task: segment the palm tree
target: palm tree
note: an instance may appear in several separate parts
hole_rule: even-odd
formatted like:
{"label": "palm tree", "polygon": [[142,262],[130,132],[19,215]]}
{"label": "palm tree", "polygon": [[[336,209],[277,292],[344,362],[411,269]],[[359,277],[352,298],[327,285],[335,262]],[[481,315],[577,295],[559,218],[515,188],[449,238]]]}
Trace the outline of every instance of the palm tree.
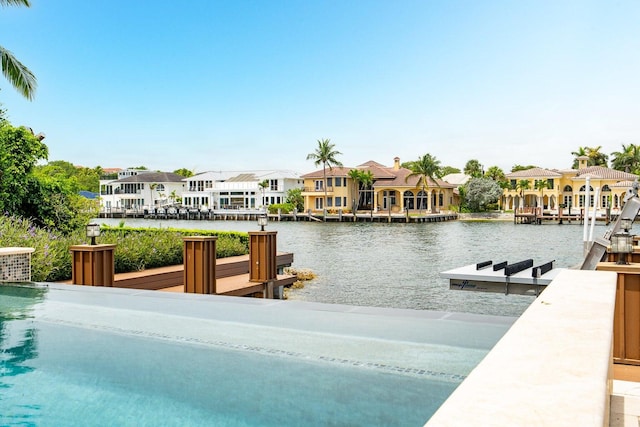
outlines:
{"label": "palm tree", "polygon": [[[417,187],[422,187],[423,195],[425,192],[425,188],[428,188],[430,180],[439,186],[439,184],[436,178],[441,178],[442,174],[440,165],[440,161],[430,154],[427,153],[417,160],[412,166],[411,173],[404,178],[406,183],[412,176],[418,176],[418,180],[416,184]],[[436,211],[432,203],[432,212]],[[419,211],[422,212],[422,203]]]}
{"label": "palm tree", "polygon": [[492,166],[488,168],[489,169],[485,172],[484,176],[493,180],[497,182],[500,182],[505,180],[505,175],[502,169],[497,166]]}
{"label": "palm tree", "polygon": [[315,151],[307,155],[307,160],[313,160],[315,166],[323,165],[323,178],[324,182],[323,185],[324,189],[323,212],[323,220],[326,220],[327,190],[326,167],[328,166],[331,171],[334,166],[342,166],[342,163],[336,159],[336,156],[342,154],[341,152],[334,150],[336,144],[332,144],[329,139],[317,140],[318,145]]}
{"label": "palm tree", "polygon": [[523,179],[522,179],[517,182],[516,186],[516,190],[519,190],[519,192],[521,200],[521,207],[524,207],[524,191],[530,189],[530,184],[529,180]]}
{"label": "palm tree", "polygon": [[262,193],[262,206],[266,205],[265,204],[265,200],[264,202],[265,196],[265,192],[268,187],[269,187],[269,181],[266,179],[261,182],[258,185]]}
{"label": "palm tree", "polygon": [[540,190],[540,207],[543,207],[543,190],[549,188],[548,181],[543,179],[541,180],[536,180],[534,185],[535,189]]}
{"label": "palm tree", "polygon": [[[36,78],[30,70],[18,60],[13,55],[10,51],[0,45],[0,63],[2,72],[5,77],[16,90],[28,100],[32,100],[35,93],[36,83]],[[30,0],[0,0],[0,6],[8,6],[13,5],[30,7]]]}
{"label": "palm tree", "polygon": [[467,161],[467,162],[464,168],[464,173],[470,176],[475,178],[479,178],[483,176],[483,168],[479,161],[475,159],[474,159]]}
{"label": "palm tree", "polygon": [[149,186],[149,188],[151,192],[151,208],[154,208],[155,201],[154,198],[154,192],[158,186],[158,184],[156,183],[151,183]]}
{"label": "palm tree", "polygon": [[373,191],[372,186],[374,182],[374,174],[369,170],[362,171],[360,175],[360,181],[363,189],[368,189],[371,193],[370,201],[370,205],[371,217],[373,214]]}
{"label": "palm tree", "polygon": [[348,172],[348,177],[352,179],[356,195],[356,199],[354,201],[352,209],[355,218],[356,211],[360,204],[360,191],[361,177],[363,172],[357,169],[353,169]]}
{"label": "palm tree", "polygon": [[602,166],[606,167],[608,160],[608,155],[600,152],[601,146],[593,147],[579,147],[577,151],[570,153],[575,156],[574,162],[571,169],[578,169],[578,157],[585,156],[589,158],[587,162],[587,166]]}
{"label": "palm tree", "polygon": [[640,145],[631,144],[627,145],[622,144],[622,151],[610,153],[613,157],[612,164],[612,169],[621,170],[630,173],[636,173],[640,171]]}
{"label": "palm tree", "polygon": [[598,146],[596,147],[587,147],[587,151],[589,158],[589,165],[596,166],[600,166],[607,167],[608,159],[608,155],[605,154],[599,151],[603,146]]}

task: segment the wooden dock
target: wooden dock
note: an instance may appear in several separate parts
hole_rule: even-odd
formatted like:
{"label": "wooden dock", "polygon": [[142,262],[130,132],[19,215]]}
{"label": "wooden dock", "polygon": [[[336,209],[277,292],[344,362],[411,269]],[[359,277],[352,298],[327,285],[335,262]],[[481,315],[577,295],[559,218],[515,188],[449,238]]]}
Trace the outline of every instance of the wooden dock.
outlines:
{"label": "wooden dock", "polygon": [[[559,224],[570,223],[574,222],[579,224],[583,224],[584,218],[584,209],[577,209],[571,214],[560,211],[548,212],[544,212],[542,208],[537,207],[526,207],[524,208],[519,208],[514,211],[514,223],[519,224],[540,224],[551,221]],[[601,217],[597,217],[596,220],[606,220],[606,218]]]}
{"label": "wooden dock", "polygon": [[[296,279],[295,275],[278,274],[275,282],[249,282],[249,254],[231,257],[216,259],[216,284],[214,294],[233,296],[250,296],[264,298],[280,298],[279,287],[292,285]],[[147,290],[154,290],[174,292],[184,292],[184,266],[180,264],[171,266],[149,269],[141,271],[115,274],[113,287]],[[275,261],[280,274],[284,267],[291,266],[293,259],[293,253],[278,253]]]}
{"label": "wooden dock", "polygon": [[[327,213],[326,218],[322,213],[312,212],[274,213],[268,214],[269,221],[293,221],[322,222],[372,222],[415,223],[438,222],[449,221],[458,219],[458,214],[454,212],[447,212],[403,213],[383,211],[371,212],[360,211],[355,214],[339,211]],[[99,213],[99,218],[136,218],[166,220],[211,220],[255,221],[264,211],[253,209],[248,210],[236,209],[202,210],[181,208],[159,209],[151,210],[115,209],[103,210]]]}

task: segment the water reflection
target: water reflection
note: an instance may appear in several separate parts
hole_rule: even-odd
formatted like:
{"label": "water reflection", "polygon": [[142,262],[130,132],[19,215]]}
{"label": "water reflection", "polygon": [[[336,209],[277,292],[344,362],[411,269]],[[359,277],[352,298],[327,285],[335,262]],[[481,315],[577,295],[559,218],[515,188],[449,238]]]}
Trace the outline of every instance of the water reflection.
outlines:
{"label": "water reflection", "polygon": [[[0,389],[4,389],[3,394],[13,386],[13,377],[31,372],[35,369],[27,363],[34,359],[38,356],[37,347],[38,340],[37,331],[29,320],[33,317],[32,313],[35,305],[43,300],[47,290],[44,286],[22,284],[18,285],[0,284]],[[26,412],[21,414],[14,410],[0,415],[0,420],[6,419],[16,423],[25,424],[26,420],[33,419],[28,410],[38,409],[38,405],[30,405],[24,402],[20,407]],[[22,395],[27,397],[27,392]]]}

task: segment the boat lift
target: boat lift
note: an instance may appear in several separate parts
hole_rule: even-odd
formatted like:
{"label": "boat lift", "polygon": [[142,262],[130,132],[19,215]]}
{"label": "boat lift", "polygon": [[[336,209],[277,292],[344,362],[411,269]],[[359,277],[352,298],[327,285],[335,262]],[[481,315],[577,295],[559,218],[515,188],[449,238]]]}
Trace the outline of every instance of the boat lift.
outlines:
{"label": "boat lift", "polygon": [[[522,261],[511,264],[504,262],[495,263],[488,261],[457,268],[440,273],[441,277],[449,279],[451,290],[464,290],[480,292],[495,292],[508,294],[532,295],[536,296],[564,269],[554,269],[554,260],[534,267],[532,259]],[[640,199],[638,195],[639,184],[636,180],[625,196],[623,208],[615,222],[612,228],[608,229],[602,238],[587,238],[589,215],[589,210],[587,205],[587,215],[585,215],[585,257],[578,269],[585,270],[595,270],[598,263],[604,260],[610,243],[611,236],[620,231],[622,218],[635,219],[640,211]],[[593,233],[593,226],[595,222],[595,208],[591,225],[591,237]],[[586,188],[590,187],[588,177]],[[589,200],[588,194],[585,200]]]}
{"label": "boat lift", "polygon": [[457,290],[538,296],[542,291],[559,273],[563,269],[554,269],[554,260],[535,266],[533,259],[528,259],[510,264],[505,261],[496,263],[492,261],[486,261],[442,272],[441,277],[448,278],[450,282],[450,290]]}
{"label": "boat lift", "polygon": [[598,263],[604,259],[607,249],[610,244],[611,236],[620,231],[622,218],[628,218],[634,220],[640,211],[640,199],[638,195],[639,184],[636,180],[625,196],[625,202],[622,210],[618,216],[612,228],[607,230],[602,238],[594,238],[589,247],[583,262],[580,267],[581,270],[595,270]]}

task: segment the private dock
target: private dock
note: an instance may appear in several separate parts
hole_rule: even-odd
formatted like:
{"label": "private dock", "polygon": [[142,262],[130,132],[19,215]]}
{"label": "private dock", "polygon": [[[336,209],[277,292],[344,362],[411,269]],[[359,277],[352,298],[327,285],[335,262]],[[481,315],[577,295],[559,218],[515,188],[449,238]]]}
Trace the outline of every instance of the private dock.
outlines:
{"label": "private dock", "polygon": [[[571,211],[564,212],[563,210],[549,211],[543,211],[543,209],[539,207],[526,207],[522,208],[519,208],[514,211],[514,223],[519,224],[540,224],[551,221],[559,224],[570,223],[584,224],[584,209],[575,209]],[[611,222],[611,218],[609,217],[598,215],[595,220]]]}
{"label": "private dock", "polygon": [[[437,222],[449,221],[458,219],[458,214],[454,212],[416,213],[409,214],[406,210],[404,213],[383,211],[371,212],[344,213],[340,211],[327,213],[326,219],[322,213],[307,212],[279,213],[268,214],[269,221],[296,221],[319,222],[373,222],[414,223]],[[247,210],[239,209],[190,209],[184,208],[132,209],[112,209],[103,209],[99,214],[99,218],[136,218],[166,220],[210,220],[255,221],[265,211],[254,209]]]}
{"label": "private dock", "polygon": [[[243,255],[216,259],[215,274],[216,279],[213,294],[231,296],[244,296],[273,299],[282,299],[283,287],[292,285],[296,281],[296,276],[282,273],[284,268],[293,265],[293,254],[280,252],[276,257],[276,263],[278,271],[277,278],[272,281],[258,282],[250,281],[249,274],[250,274],[249,255]],[[115,274],[112,287],[146,290],[154,290],[172,292],[185,292],[184,279],[184,264],[148,269],[141,271]],[[72,283],[72,281],[66,281],[62,283]]]}

